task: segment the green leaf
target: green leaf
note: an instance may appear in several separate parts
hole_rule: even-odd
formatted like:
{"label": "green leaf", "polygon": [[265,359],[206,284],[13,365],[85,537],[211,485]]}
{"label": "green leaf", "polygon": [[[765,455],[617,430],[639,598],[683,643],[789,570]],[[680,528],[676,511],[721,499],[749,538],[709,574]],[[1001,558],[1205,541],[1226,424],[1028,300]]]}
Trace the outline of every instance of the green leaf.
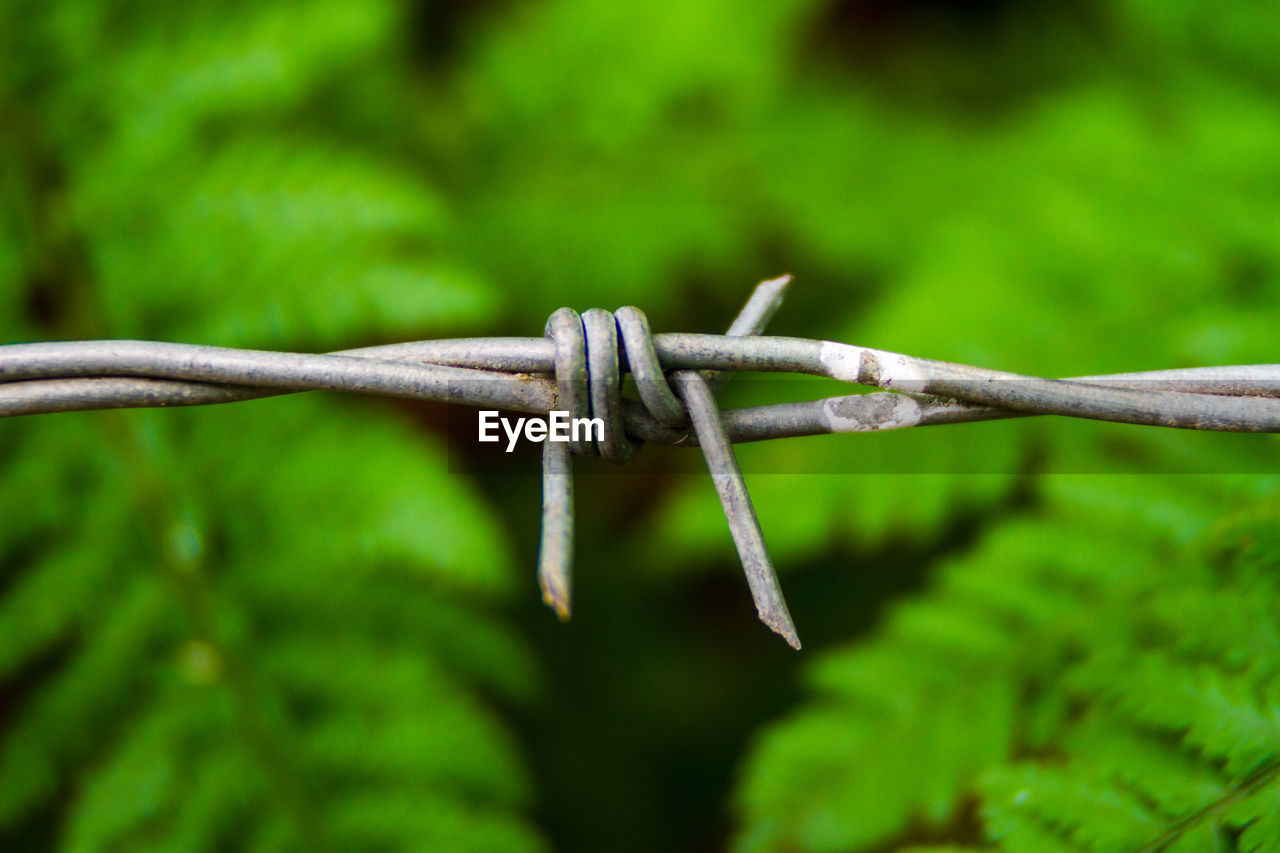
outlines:
{"label": "green leaf", "polygon": [[[1275,524],[1275,507],[1240,512],[1209,547],[1210,519],[1225,506],[1186,495],[1172,514],[1124,496],[1148,491],[1139,480],[1059,481],[1037,513],[998,527],[971,553],[944,565],[923,597],[899,604],[869,640],[819,658],[809,668],[814,694],[795,714],[769,728],[748,760],[738,798],[745,819],[738,849],[866,850],[909,837],[921,824],[943,830],[976,797],[986,840],[1006,850],[1120,851],[1162,841],[1172,849],[1228,849],[1235,834],[1265,851],[1269,813],[1260,805],[1276,789],[1273,765],[1280,752],[1280,707],[1268,644],[1280,625],[1275,572],[1258,572],[1260,540]],[[1185,518],[1204,534],[1190,547],[1182,541]],[[1253,483],[1233,499],[1249,506]]]}
{"label": "green leaf", "polygon": [[[444,446],[402,406],[312,395],[182,411],[90,413],[0,423],[0,670],[7,704],[0,753],[0,839],[24,839],[34,820],[65,850],[543,850],[544,843],[525,817],[533,795],[518,742],[489,702],[528,702],[540,690],[535,662],[499,611],[513,589],[515,559],[507,536],[474,484],[453,472]],[[55,338],[118,335],[309,350],[358,345],[382,336],[417,337],[489,321],[498,307],[493,289],[448,244],[453,214],[391,114],[371,118],[357,93],[374,88],[401,107],[414,98],[413,73],[396,49],[404,13],[396,3],[72,3],[23,5],[14,65],[0,74],[0,114],[21,116],[19,125],[0,122],[0,300],[8,334]]]}

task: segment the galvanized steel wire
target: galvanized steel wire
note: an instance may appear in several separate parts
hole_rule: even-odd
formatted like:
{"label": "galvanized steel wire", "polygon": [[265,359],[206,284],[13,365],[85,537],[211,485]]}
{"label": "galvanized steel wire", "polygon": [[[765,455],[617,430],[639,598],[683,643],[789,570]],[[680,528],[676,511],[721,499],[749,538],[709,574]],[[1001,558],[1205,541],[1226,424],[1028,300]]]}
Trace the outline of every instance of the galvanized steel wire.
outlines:
{"label": "galvanized steel wire", "polygon": [[[603,440],[544,444],[543,527],[538,572],[545,600],[564,618],[570,610],[573,521],[571,455],[600,455],[616,463],[628,461],[645,441],[702,447],[762,620],[798,649],[799,643],[732,449],[733,443],[806,435],[873,431],[1038,415],[1052,415],[1188,429],[1280,433],[1280,364],[1181,369],[1050,379],[919,358],[837,342],[759,335],[782,301],[790,276],[761,283],[726,335],[651,333],[643,311],[628,306],[616,312],[559,310],[552,315],[542,338],[484,338],[426,341],[340,351],[321,355],[125,340],[24,343],[0,346],[0,417],[81,410],[218,404],[310,390],[343,391],[543,414],[556,409],[604,420]],[[831,378],[880,390],[875,392],[720,411],[713,392],[731,373],[743,371],[798,373]],[[622,373],[631,372],[640,400],[621,397]]]}

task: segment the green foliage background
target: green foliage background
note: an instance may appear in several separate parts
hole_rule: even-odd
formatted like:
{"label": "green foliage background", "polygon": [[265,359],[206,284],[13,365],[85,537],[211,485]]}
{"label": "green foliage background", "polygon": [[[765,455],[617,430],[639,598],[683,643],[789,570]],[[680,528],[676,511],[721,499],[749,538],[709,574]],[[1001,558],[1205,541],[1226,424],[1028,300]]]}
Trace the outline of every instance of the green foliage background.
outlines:
{"label": "green foliage background", "polygon": [[[755,623],[709,483],[668,472],[693,459],[651,447],[624,473],[583,466],[577,616],[560,627],[538,606],[532,578],[538,485],[528,474],[464,476],[446,446],[443,409],[313,394],[196,410],[90,413],[0,422],[0,848],[20,850],[1223,850],[1280,851],[1280,487],[1275,440],[1036,420],[745,446],[740,453],[808,651],[797,658]],[[0,340],[129,336],[302,351],[459,334],[535,334],[553,308],[641,304],[657,329],[716,330],[758,279],[789,270],[799,282],[773,330],[1049,375],[1273,360],[1280,286],[1280,23],[1270,3],[801,0],[405,2],[7,2],[0,6]],[[725,394],[734,404],[777,396],[777,387],[743,381]]]}

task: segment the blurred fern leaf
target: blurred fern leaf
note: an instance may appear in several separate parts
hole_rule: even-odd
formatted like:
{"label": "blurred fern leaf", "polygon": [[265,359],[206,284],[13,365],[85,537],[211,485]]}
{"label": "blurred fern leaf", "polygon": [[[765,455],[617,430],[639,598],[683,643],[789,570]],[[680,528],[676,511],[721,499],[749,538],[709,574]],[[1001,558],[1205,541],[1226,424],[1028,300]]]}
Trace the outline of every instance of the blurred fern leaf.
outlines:
{"label": "blurred fern leaf", "polygon": [[[511,588],[512,554],[487,505],[466,480],[450,474],[443,448],[388,408],[346,398],[310,396],[198,411],[99,413],[0,423],[0,677],[8,704],[0,756],[0,847],[68,850],[542,850],[544,843],[523,816],[532,796],[519,749],[493,703],[526,703],[537,689],[534,662],[497,613]],[[312,120],[311,105],[325,97],[336,115],[367,114],[337,91],[360,80],[414,98],[395,46],[401,9],[393,3],[238,3],[132,4],[75,0],[62,5],[10,4],[0,15],[14,64],[0,81],[0,153],[0,305],[4,338],[128,336],[316,349],[386,336],[411,337],[486,321],[497,307],[491,287],[442,247],[451,214],[414,158]]]}
{"label": "blurred fern leaf", "polygon": [[[1276,486],[1247,479],[1205,490],[1202,481],[1164,481],[1165,508],[1152,503],[1150,478],[1063,478],[1051,480],[1047,504],[1034,516],[1000,525],[971,553],[942,567],[929,594],[895,608],[882,628],[866,642],[827,656],[810,668],[813,696],[809,705],[768,731],[751,757],[739,797],[746,819],[738,850],[802,850],[907,849],[922,837],[970,843],[982,840],[1001,850],[1121,851],[1167,849],[1272,850],[1275,793],[1280,784],[1280,722],[1274,645],[1280,632],[1276,567],[1280,562],[1273,499],[1216,523],[1223,506],[1250,506]],[[1201,532],[1191,551],[1183,540],[1191,517]]]}

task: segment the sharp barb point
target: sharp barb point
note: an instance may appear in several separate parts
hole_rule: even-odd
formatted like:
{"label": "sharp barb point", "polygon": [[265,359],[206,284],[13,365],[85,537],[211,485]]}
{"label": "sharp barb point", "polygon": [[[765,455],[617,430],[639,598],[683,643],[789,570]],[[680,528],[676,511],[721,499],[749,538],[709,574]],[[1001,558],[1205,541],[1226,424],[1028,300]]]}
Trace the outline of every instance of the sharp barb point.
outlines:
{"label": "sharp barb point", "polygon": [[782,303],[787,289],[793,280],[789,273],[777,278],[764,281],[757,285],[746,303],[726,332],[727,337],[745,337],[761,334]]}
{"label": "sharp barb point", "polygon": [[790,647],[797,651],[801,650],[802,646],[795,628],[789,616],[784,614],[767,616],[764,614],[760,614],[761,621],[774,632],[782,637]]}
{"label": "sharp barb point", "polygon": [[554,610],[562,622],[570,617],[570,593],[572,573],[574,520],[573,513],[573,490],[570,453],[566,444],[546,441],[543,447],[543,491],[542,526],[538,565],[538,578],[544,602]]}
{"label": "sharp barb point", "polygon": [[686,405],[726,518],[730,532],[739,555],[758,614],[764,623],[784,638],[794,648],[799,648],[799,642],[765,544],[762,532],[731,445],[724,431],[710,382],[696,371],[677,371],[673,378]]}
{"label": "sharp barb point", "polygon": [[568,621],[571,617],[571,610],[567,594],[563,591],[555,591],[544,585],[542,591],[542,599],[545,605],[551,608],[562,622]]}

